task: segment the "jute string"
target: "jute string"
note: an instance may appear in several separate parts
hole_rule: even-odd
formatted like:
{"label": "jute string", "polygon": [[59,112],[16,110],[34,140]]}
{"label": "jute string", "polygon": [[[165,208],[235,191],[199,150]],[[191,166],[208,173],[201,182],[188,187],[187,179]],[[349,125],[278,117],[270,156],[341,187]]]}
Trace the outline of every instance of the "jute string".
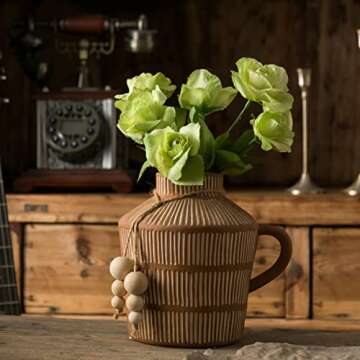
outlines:
{"label": "jute string", "polygon": [[124,256],[126,256],[130,245],[132,246],[133,254],[134,267],[134,271],[136,271],[138,267],[138,261],[140,258],[140,251],[139,247],[140,239],[140,235],[139,226],[142,220],[148,215],[165,204],[173,201],[178,200],[195,197],[201,195],[219,195],[227,199],[222,191],[208,190],[201,190],[192,192],[185,194],[168,197],[162,200],[161,197],[154,189],[153,194],[156,201],[155,203],[143,212],[138,215],[131,224],[126,243],[124,251]]}
{"label": "jute string", "polygon": [[[132,251],[134,264],[134,271],[137,271],[138,266],[138,262],[141,258],[141,250],[139,246],[141,238],[139,226],[146,216],[150,214],[162,206],[173,201],[205,195],[214,196],[220,196],[228,202],[232,203],[225,195],[224,191],[214,190],[202,190],[191,192],[186,194],[171,196],[161,200],[161,196],[154,190],[152,194],[156,201],[155,203],[141,213],[132,221],[129,232],[128,234],[124,251],[124,256],[126,256],[130,247],[132,247]],[[246,308],[246,304],[241,303],[239,304],[233,304],[228,307],[221,306],[221,309],[215,308],[219,311],[244,311]],[[170,307],[163,306],[147,305],[148,308],[154,308],[160,310],[165,310]],[[201,312],[201,313],[206,312],[213,311],[213,309],[202,308],[200,309],[192,309],[192,311]],[[171,306],[171,311],[184,311],[184,308],[179,306]],[[241,264],[244,269],[251,269],[252,263]],[[120,313],[118,311],[114,316],[116,320],[119,317]]]}

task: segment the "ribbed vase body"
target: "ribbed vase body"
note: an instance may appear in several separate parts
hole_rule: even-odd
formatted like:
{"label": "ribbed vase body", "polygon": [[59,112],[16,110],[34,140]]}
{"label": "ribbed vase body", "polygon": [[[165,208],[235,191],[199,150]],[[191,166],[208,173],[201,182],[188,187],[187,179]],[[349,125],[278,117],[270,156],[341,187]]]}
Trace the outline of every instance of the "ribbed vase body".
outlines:
{"label": "ribbed vase body", "polygon": [[[137,330],[129,326],[129,334],[135,340],[153,344],[184,347],[201,347],[223,345],[237,341],[241,338],[245,319],[250,278],[257,244],[257,225],[251,216],[224,196],[222,175],[208,174],[203,186],[177,186],[161,176],[157,174],[156,195],[121,218],[119,224],[121,246],[124,250],[131,223],[158,201],[173,199],[152,210],[139,224],[138,249],[139,264],[149,279],[149,288],[145,295],[146,304],[143,313],[143,318]],[[129,257],[134,255],[133,247],[129,246]],[[180,198],[188,193],[195,194],[189,197]]]}

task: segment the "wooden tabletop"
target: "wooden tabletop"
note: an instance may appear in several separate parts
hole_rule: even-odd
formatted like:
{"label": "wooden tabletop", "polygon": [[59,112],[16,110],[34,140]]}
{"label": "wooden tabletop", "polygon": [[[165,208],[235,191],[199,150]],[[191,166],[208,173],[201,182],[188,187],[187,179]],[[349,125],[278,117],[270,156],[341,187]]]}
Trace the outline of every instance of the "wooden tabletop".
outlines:
{"label": "wooden tabletop", "polygon": [[[285,191],[262,191],[258,190],[246,191],[232,191],[227,192],[228,197],[249,212],[258,222],[263,223],[294,225],[360,225],[360,197],[352,197],[338,191],[322,194],[294,196]],[[7,200],[9,211],[10,222],[34,223],[38,222],[49,223],[59,223],[70,222],[115,224],[121,216],[147,199],[151,195],[143,193],[134,193],[130,194],[12,194],[7,196]]]}
{"label": "wooden tabletop", "polygon": [[[63,319],[47,317],[24,316],[18,317],[0,316],[0,358],[6,360],[112,360],[126,359],[157,360],[172,360],[183,359],[192,349],[169,348],[146,345],[129,340],[124,319],[118,321],[106,319]],[[321,321],[299,321],[265,320],[249,320],[241,343],[228,347],[216,349],[219,354],[233,354],[238,347],[258,341],[265,342],[284,342],[303,345],[343,346],[360,345],[360,323],[355,321],[342,326],[341,322]],[[341,331],[346,327],[348,331]]]}

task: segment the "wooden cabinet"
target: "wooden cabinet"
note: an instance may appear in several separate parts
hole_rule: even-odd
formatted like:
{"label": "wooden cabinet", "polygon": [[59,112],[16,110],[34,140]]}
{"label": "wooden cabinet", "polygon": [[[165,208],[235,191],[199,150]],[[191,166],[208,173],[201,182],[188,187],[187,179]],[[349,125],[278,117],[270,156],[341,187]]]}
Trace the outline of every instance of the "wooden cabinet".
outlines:
{"label": "wooden cabinet", "polygon": [[[258,317],[285,317],[285,311],[284,296],[285,278],[283,274],[262,288],[259,289],[250,294],[248,302],[248,315]],[[280,251],[279,243],[273,238],[269,236],[262,236],[259,238],[252,275],[253,277],[264,271],[274,263]]]}
{"label": "wooden cabinet", "polygon": [[360,228],[327,228],[315,228],[313,231],[313,313],[315,318],[343,318],[360,319]]}
{"label": "wooden cabinet", "polygon": [[25,309],[27,313],[45,313],[100,314],[111,313],[110,300],[110,287],[112,280],[108,270],[108,266],[112,258],[119,254],[119,245],[117,227],[113,225],[80,225],[76,224],[56,225],[31,224],[25,226],[25,286],[24,291]]}
{"label": "wooden cabinet", "polygon": [[[12,223],[19,282],[26,313],[91,314],[111,314],[110,300],[111,296],[110,287],[112,280],[108,272],[108,265],[112,258],[119,254],[117,223],[119,217],[146,199],[147,194],[89,195],[12,195],[8,196],[9,216]],[[360,200],[339,194],[312,195],[301,197],[294,197],[283,192],[230,192],[229,196],[256,218],[259,222],[283,226],[293,240],[293,257],[286,271],[268,285],[249,295],[248,316],[299,319],[311,317],[320,318],[343,318],[360,319]],[[268,235],[260,238],[253,271],[253,277],[272,265],[279,253],[279,243]]]}
{"label": "wooden cabinet", "polygon": [[[113,313],[110,303],[111,294],[110,289],[112,279],[108,271],[108,266],[112,258],[119,254],[119,245],[118,234],[116,225],[60,224],[29,224],[25,226],[24,236],[25,240],[24,283],[24,303],[26,312],[36,314],[40,313],[75,314],[109,314]],[[249,301],[249,316],[264,317],[285,317],[285,274],[280,276],[272,282],[251,294]],[[275,261],[280,249],[277,241],[270,237],[264,236],[260,238],[253,271],[253,277],[267,269]]]}

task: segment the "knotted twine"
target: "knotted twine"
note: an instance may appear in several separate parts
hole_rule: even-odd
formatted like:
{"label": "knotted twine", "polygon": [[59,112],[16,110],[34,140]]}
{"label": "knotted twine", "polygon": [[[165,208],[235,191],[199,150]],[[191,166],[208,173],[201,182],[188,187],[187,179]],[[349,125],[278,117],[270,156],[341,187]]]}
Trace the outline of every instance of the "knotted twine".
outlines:
{"label": "knotted twine", "polygon": [[[137,271],[138,260],[142,257],[139,249],[140,237],[139,224],[143,221],[146,216],[150,214],[157,209],[164,205],[173,201],[178,200],[195,197],[201,195],[216,195],[221,196],[227,201],[231,201],[225,196],[223,191],[207,190],[200,190],[192,192],[185,194],[172,196],[162,200],[160,196],[155,189],[152,193],[156,201],[152,206],[145,210],[136,217],[132,222],[128,233],[125,247],[124,251],[123,256],[126,256],[128,252],[129,246],[131,243],[134,265],[134,272]],[[117,309],[114,315],[115,320],[120,316],[120,312]]]}
{"label": "knotted twine", "polygon": [[139,226],[142,220],[148,215],[165,204],[173,201],[178,200],[194,197],[205,194],[210,195],[219,195],[223,196],[227,200],[228,200],[222,191],[206,190],[200,190],[192,192],[185,194],[172,196],[165,199],[161,199],[160,195],[154,189],[153,194],[156,201],[155,203],[143,212],[141,213],[132,221],[130,229],[128,234],[123,256],[126,256],[131,242],[132,247],[132,251],[134,264],[134,273],[137,269],[137,264],[141,254],[139,250],[140,236]]}

